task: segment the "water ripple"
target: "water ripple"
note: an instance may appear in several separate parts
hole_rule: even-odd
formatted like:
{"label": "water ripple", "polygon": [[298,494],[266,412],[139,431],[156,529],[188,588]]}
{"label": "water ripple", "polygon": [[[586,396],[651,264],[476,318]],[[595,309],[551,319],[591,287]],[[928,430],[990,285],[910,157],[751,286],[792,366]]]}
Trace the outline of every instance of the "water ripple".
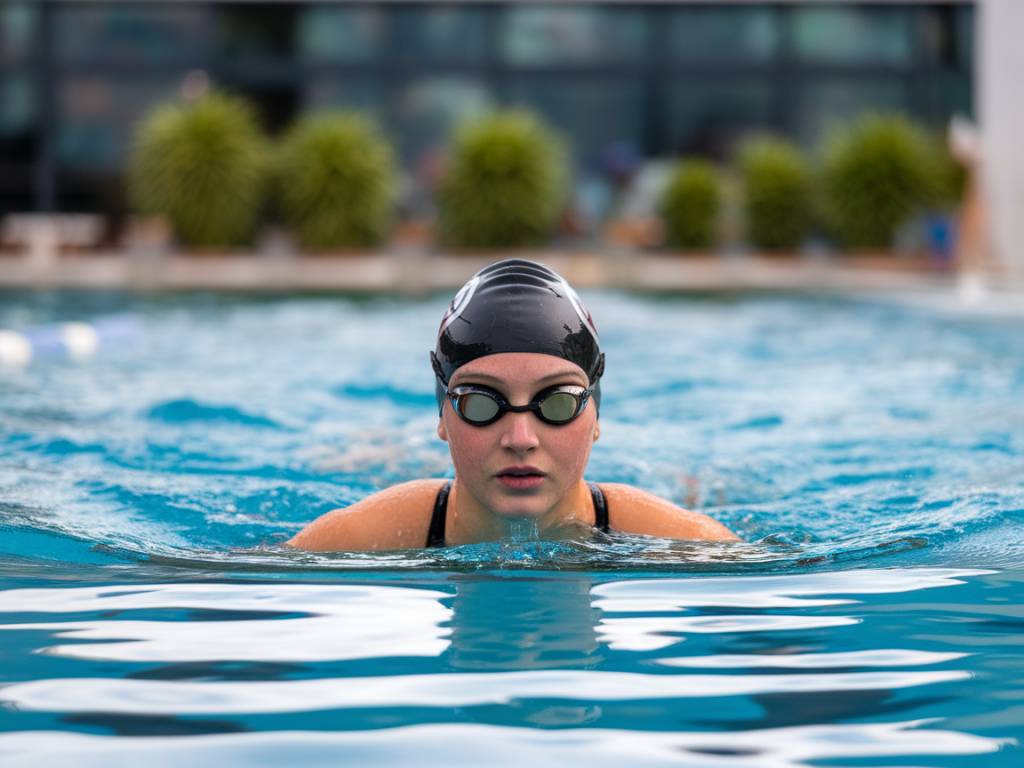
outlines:
{"label": "water ripple", "polygon": [[182,764],[229,765],[285,764],[300,758],[303,765],[332,767],[351,762],[361,765],[396,765],[412,763],[429,768],[537,765],[588,765],[596,768],[630,766],[682,766],[706,768],[719,764],[746,768],[787,768],[822,760],[888,758],[901,756],[982,755],[999,751],[1008,741],[940,729],[941,719],[879,723],[807,726],[728,733],[634,731],[586,728],[550,731],[468,724],[425,725],[354,733],[283,732],[179,737],[118,738],[50,731],[0,734],[0,760],[10,768],[34,768],[41,764],[73,764],[79,768],[108,768],[112,764],[144,764],[152,768],[176,768]]}
{"label": "water ripple", "polygon": [[521,672],[451,674],[256,682],[120,680],[107,678],[42,680],[0,685],[0,701],[21,710],[76,712],[120,712],[138,715],[274,714],[346,708],[459,707],[508,704],[528,700],[558,700],[602,702],[686,698],[707,698],[792,693],[859,691],[887,691],[968,679],[971,673],[959,670],[755,675],[656,675],[618,672],[533,670]]}

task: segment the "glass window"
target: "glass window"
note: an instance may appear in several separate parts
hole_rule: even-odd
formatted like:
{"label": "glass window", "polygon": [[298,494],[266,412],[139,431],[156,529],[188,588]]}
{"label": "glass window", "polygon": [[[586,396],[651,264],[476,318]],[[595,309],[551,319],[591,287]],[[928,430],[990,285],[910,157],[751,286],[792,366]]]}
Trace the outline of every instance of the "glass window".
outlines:
{"label": "glass window", "polygon": [[402,157],[414,170],[429,162],[449,145],[452,137],[460,123],[486,112],[494,105],[491,94],[483,82],[474,77],[426,77],[409,83],[395,94],[393,110],[396,125],[399,131]]}
{"label": "glass window", "polygon": [[211,36],[207,11],[200,4],[155,4],[145,7],[115,4],[68,4],[57,6],[54,17],[55,47],[58,58],[63,61],[112,60],[144,63],[186,59],[198,60],[208,49]]}
{"label": "glass window", "polygon": [[961,6],[956,9],[956,23],[957,59],[958,65],[968,71],[973,71],[974,65],[975,21],[975,8],[970,6]]}
{"label": "glass window", "polygon": [[835,63],[865,63],[898,64],[908,63],[912,57],[910,18],[906,9],[876,6],[867,7],[834,4],[827,7],[806,7],[793,9],[793,40],[797,56],[806,60]]}
{"label": "glass window", "polygon": [[32,76],[30,72],[6,71],[0,81],[0,213],[29,209],[32,204],[33,173],[36,152],[35,97]]}
{"label": "glass window", "polygon": [[928,107],[928,120],[937,129],[946,129],[949,118],[956,114],[972,117],[974,113],[972,76],[958,72],[940,72],[930,74],[921,86],[926,96]]}
{"label": "glass window", "polygon": [[647,41],[645,17],[643,11],[629,7],[581,5],[555,7],[530,5],[509,7],[503,20],[501,51],[506,61],[516,64],[572,63],[639,60],[645,56]]}
{"label": "glass window", "polygon": [[177,99],[180,77],[137,80],[114,80],[108,77],[82,76],[70,76],[63,79],[58,89],[58,108],[57,155],[59,163],[64,168],[112,171],[120,169],[127,159],[137,125],[157,103]]}
{"label": "glass window", "polygon": [[842,79],[834,78],[804,84],[799,90],[797,113],[797,129],[801,138],[812,144],[817,144],[833,130],[844,126],[861,115],[871,112],[909,112],[905,84],[900,80],[873,78]]}
{"label": "glass window", "polygon": [[423,60],[480,61],[485,55],[486,18],[484,9],[458,6],[437,6],[433,7],[397,7],[392,12],[393,34],[393,49],[396,57]]}
{"label": "glass window", "polygon": [[21,58],[29,54],[32,49],[33,37],[35,33],[36,9],[28,3],[18,2],[0,4],[0,61],[9,61]]}
{"label": "glass window", "polygon": [[669,35],[669,49],[674,59],[681,60],[726,60],[763,61],[776,55],[779,38],[776,13],[773,9],[760,6],[691,6],[673,10]]}
{"label": "glass window", "polygon": [[382,105],[382,91],[377,79],[363,76],[332,76],[313,78],[306,83],[302,98],[302,108],[304,112],[332,110],[356,110],[370,114],[379,121],[383,120]]}
{"label": "glass window", "polygon": [[384,12],[378,7],[341,7],[317,4],[304,8],[298,24],[297,41],[299,55],[308,60],[338,62],[362,62],[372,59],[381,48],[385,25]]}
{"label": "glass window", "polygon": [[21,135],[33,128],[35,113],[35,94],[31,75],[27,72],[6,73],[0,81],[0,141]]}
{"label": "glass window", "polygon": [[928,63],[943,65],[955,65],[957,56],[957,35],[955,9],[950,6],[936,6],[922,9],[920,18],[921,24],[920,30],[923,47],[923,54]]}
{"label": "glass window", "polygon": [[768,82],[746,79],[735,81],[730,79],[722,81],[687,81],[674,83],[669,90],[669,149],[674,156],[697,155],[719,159],[728,158],[739,141],[749,133],[765,131],[772,127],[772,90]]}
{"label": "glass window", "polygon": [[540,115],[568,144],[567,148],[576,163],[589,162],[604,155],[612,145],[643,147],[643,90],[640,82],[630,78],[585,78],[561,76],[540,78],[519,78],[509,83],[509,96],[512,104],[532,110]]}
{"label": "glass window", "polygon": [[218,19],[219,53],[230,59],[239,58],[283,58],[292,56],[297,29],[301,20],[299,6],[290,4],[249,2],[251,3],[224,3],[217,9]]}

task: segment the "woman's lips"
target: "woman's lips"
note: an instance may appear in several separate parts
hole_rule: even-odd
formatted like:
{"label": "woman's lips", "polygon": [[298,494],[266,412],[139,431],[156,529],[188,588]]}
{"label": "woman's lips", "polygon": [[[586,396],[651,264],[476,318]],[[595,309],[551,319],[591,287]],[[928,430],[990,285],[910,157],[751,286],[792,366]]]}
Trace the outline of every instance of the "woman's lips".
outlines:
{"label": "woman's lips", "polygon": [[496,475],[497,481],[507,488],[517,490],[530,490],[539,487],[543,482],[545,477],[544,473],[533,467],[516,467],[503,470]]}
{"label": "woman's lips", "polygon": [[499,475],[497,478],[500,483],[510,489],[523,490],[527,490],[536,488],[540,486],[544,480],[543,476],[535,475],[518,476],[508,475]]}

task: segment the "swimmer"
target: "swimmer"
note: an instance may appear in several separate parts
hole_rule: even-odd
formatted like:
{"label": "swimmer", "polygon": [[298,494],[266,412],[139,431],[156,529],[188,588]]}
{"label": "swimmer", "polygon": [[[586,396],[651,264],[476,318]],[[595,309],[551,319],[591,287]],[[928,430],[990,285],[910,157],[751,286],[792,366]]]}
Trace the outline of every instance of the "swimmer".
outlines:
{"label": "swimmer", "polygon": [[435,349],[431,354],[439,410],[438,437],[448,443],[455,471],[455,480],[421,479],[390,487],[350,506],[323,514],[290,540],[288,545],[309,550],[378,550],[451,546],[516,537],[525,530],[541,537],[577,527],[689,540],[734,541],[738,538],[722,524],[627,484],[587,482],[583,478],[593,443],[599,438],[600,381],[606,360],[591,315],[568,283],[545,265],[512,258],[483,268],[458,291],[441,321]]}

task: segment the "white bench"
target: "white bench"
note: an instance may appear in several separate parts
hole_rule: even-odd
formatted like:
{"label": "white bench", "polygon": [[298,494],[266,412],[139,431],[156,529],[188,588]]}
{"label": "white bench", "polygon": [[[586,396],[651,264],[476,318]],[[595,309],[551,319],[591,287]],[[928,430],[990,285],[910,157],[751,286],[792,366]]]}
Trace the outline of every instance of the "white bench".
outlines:
{"label": "white bench", "polygon": [[28,258],[34,266],[45,267],[53,263],[62,248],[92,248],[98,244],[102,231],[102,217],[91,214],[40,214],[28,213],[7,215],[0,230],[0,240],[5,246],[25,249]]}

